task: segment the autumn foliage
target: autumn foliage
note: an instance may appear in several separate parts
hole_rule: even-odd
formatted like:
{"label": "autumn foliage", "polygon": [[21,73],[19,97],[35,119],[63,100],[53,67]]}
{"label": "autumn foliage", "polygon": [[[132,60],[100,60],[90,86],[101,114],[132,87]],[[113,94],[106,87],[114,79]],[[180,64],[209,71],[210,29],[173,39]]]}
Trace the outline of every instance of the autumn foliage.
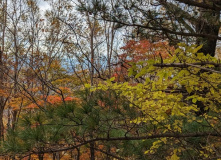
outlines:
{"label": "autumn foliage", "polygon": [[124,53],[118,56],[119,60],[117,67],[115,67],[113,76],[116,78],[116,81],[127,81],[128,78],[126,78],[128,74],[128,70],[131,66],[132,63],[136,63],[140,61],[143,61],[153,59],[158,59],[160,58],[165,59],[169,57],[174,55],[174,51],[175,51],[174,47],[169,45],[168,41],[150,42],[149,40],[145,39],[139,41],[131,40],[128,41],[125,46],[121,47]]}
{"label": "autumn foliage", "polygon": [[[125,160],[148,159],[159,160],[214,159],[221,160],[221,62],[215,56],[215,48],[218,48],[217,41],[221,39],[219,36],[221,3],[217,0],[192,1],[180,0],[146,0],[142,1],[130,0],[111,1],[97,0],[90,1],[86,0],[46,0],[38,2],[34,0],[1,0],[0,7],[0,138],[0,159],[47,160],[72,160]],[[49,8],[42,8],[43,4]]]}
{"label": "autumn foliage", "polygon": [[120,55],[120,58],[130,61],[135,62],[137,62],[141,60],[146,60],[150,59],[159,58],[160,56],[164,59],[174,54],[174,47],[170,46],[168,42],[167,41],[151,42],[149,40],[145,39],[138,41],[133,40],[129,40],[124,47],[120,47],[126,52],[124,54]]}
{"label": "autumn foliage", "polygon": [[[25,109],[35,109],[33,108],[39,109],[39,105],[40,107],[44,107],[46,105],[57,105],[65,102],[69,102],[79,100],[78,98],[72,97],[68,97],[64,98],[64,101],[61,96],[54,95],[50,95],[48,96],[47,96],[46,100],[40,100],[35,103],[32,103],[26,106]],[[42,97],[44,96],[42,96],[41,99],[46,99]]]}

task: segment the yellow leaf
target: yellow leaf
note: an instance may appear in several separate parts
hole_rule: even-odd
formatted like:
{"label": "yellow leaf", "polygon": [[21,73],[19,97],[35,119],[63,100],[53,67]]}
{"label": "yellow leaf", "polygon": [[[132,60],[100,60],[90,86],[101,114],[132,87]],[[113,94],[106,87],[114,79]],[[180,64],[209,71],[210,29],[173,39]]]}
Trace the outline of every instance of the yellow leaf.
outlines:
{"label": "yellow leaf", "polygon": [[89,84],[85,84],[85,88],[90,88],[92,86]]}
{"label": "yellow leaf", "polygon": [[196,103],[197,101],[196,97],[195,99],[194,97],[192,100],[193,103]]}
{"label": "yellow leaf", "polygon": [[181,159],[177,156],[176,152],[178,151],[175,150],[173,155],[172,155],[170,160],[178,160]]}
{"label": "yellow leaf", "polygon": [[186,89],[189,94],[190,92],[191,94],[192,90],[191,88],[187,86]]}
{"label": "yellow leaf", "polygon": [[111,82],[115,80],[115,77],[113,77],[111,78],[110,79]]}

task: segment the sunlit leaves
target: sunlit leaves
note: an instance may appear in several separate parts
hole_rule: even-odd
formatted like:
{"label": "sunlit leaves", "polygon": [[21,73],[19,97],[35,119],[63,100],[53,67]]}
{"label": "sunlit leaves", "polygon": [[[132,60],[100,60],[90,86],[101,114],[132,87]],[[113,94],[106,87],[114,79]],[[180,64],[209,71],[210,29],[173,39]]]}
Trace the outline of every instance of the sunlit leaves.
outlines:
{"label": "sunlit leaves", "polygon": [[[187,126],[196,125],[196,121],[199,130],[204,130],[219,131],[219,129],[215,126],[221,122],[216,118],[220,116],[220,94],[221,74],[207,71],[203,68],[210,68],[216,71],[216,66],[220,64],[215,58],[197,52],[203,47],[194,45],[188,46],[185,44],[177,44],[180,46],[175,51],[175,56],[163,60],[157,59],[154,61],[146,59],[146,61],[140,60],[132,63],[128,70],[128,75],[137,78],[141,77],[146,80],[135,83],[130,82],[118,83],[119,82],[112,83],[108,82],[99,84],[96,90],[109,90],[107,89],[115,90],[121,97],[125,97],[130,103],[130,106],[139,109],[143,116],[137,117],[130,122],[132,123],[154,125],[156,130],[154,132],[173,133],[183,133],[188,132]],[[167,138],[163,140],[156,140],[149,149],[145,153],[150,155],[158,152],[158,149],[164,146],[166,141],[171,141]],[[211,151],[206,149],[209,146],[205,145],[201,147],[203,151],[197,155],[208,158],[210,154],[206,154]],[[176,149],[172,151],[169,159],[180,159],[180,148],[178,153]],[[160,64],[180,64],[169,67],[164,67],[160,68]],[[129,49],[133,48],[135,44],[129,44],[131,45]],[[185,64],[192,64],[194,65],[185,66]],[[129,51],[132,53],[135,51],[131,50]],[[182,67],[178,66],[182,63]],[[174,146],[176,143],[170,144]],[[158,66],[154,64],[159,64],[159,68]],[[178,145],[181,142],[177,142]],[[216,153],[213,152],[211,155]]]}

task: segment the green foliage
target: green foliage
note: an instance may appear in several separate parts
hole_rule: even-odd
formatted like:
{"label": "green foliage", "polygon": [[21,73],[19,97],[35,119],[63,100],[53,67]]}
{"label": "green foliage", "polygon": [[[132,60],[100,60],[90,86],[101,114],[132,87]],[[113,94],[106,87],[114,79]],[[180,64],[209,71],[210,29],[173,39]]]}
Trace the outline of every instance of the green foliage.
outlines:
{"label": "green foliage", "polygon": [[[92,94],[87,91],[78,92],[82,98],[82,102],[72,102],[64,105],[52,106],[47,106],[44,111],[37,110],[34,114],[33,112],[27,113],[23,113],[14,132],[7,132],[7,139],[4,143],[2,153],[10,153],[20,155],[30,152],[35,151],[35,152],[46,151],[51,148],[61,149],[63,147],[69,147],[97,137],[122,137],[127,134],[129,136],[132,134],[126,129],[131,128],[133,130],[134,125],[129,122],[139,114],[134,108],[129,107],[127,100],[119,98],[115,91],[109,91],[99,91]],[[95,145],[100,145],[115,146],[119,148],[122,147],[123,143],[114,143],[116,142],[105,144],[104,142],[100,142]],[[132,153],[128,148],[126,152]],[[89,147],[86,142],[84,146]],[[122,151],[122,155],[127,154]]]}

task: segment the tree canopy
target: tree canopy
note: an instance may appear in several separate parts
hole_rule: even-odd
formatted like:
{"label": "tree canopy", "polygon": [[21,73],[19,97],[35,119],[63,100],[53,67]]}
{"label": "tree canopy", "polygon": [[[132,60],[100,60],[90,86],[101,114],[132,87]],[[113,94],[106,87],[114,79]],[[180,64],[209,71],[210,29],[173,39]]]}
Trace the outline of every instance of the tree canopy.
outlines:
{"label": "tree canopy", "polygon": [[131,26],[134,31],[134,36],[142,37],[156,41],[164,39],[168,39],[171,44],[175,45],[180,42],[191,43],[198,44],[199,45],[203,44],[201,51],[206,54],[210,54],[212,57],[215,54],[216,42],[221,39],[219,36],[220,22],[220,15],[221,5],[220,1],[216,0],[206,0],[202,1],[198,0],[175,0],[138,0],[124,0],[120,1],[118,0],[110,1],[96,0],[91,3],[87,2],[81,3],[80,10],[86,10],[91,13],[98,15],[98,19],[102,19],[106,21],[117,22],[120,25],[117,27],[127,26]]}

